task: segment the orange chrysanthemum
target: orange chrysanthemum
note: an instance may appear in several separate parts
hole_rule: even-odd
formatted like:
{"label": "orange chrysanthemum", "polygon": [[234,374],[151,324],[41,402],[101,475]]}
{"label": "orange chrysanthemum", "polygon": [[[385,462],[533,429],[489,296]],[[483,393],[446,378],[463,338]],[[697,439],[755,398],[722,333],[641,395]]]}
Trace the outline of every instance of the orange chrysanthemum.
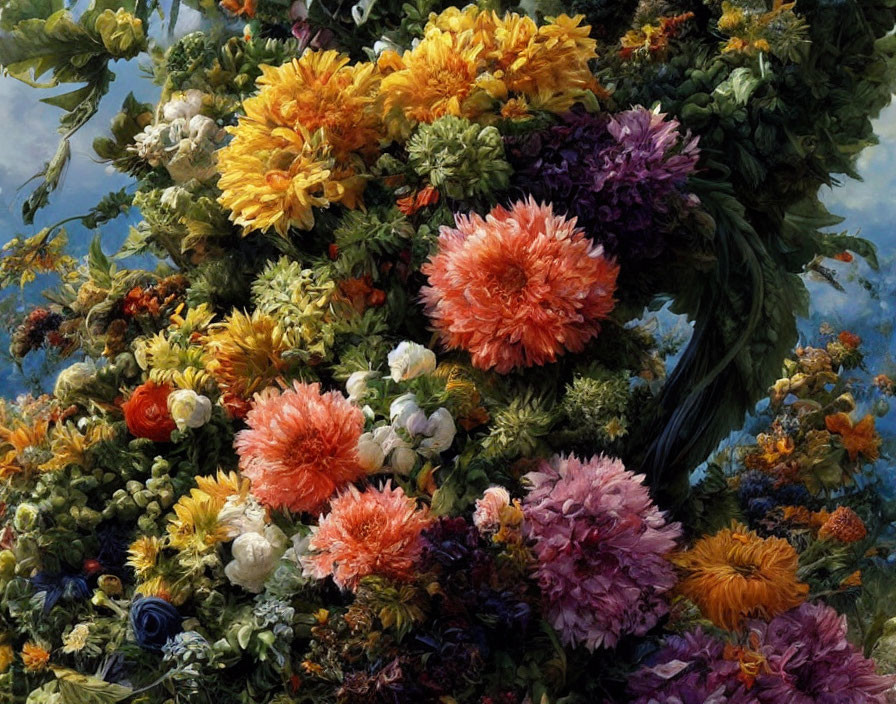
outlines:
{"label": "orange chrysanthemum", "polygon": [[355,590],[363,577],[374,574],[398,580],[408,580],[414,575],[414,564],[421,551],[420,533],[429,523],[427,512],[416,508],[416,502],[399,487],[391,488],[388,483],[382,490],[371,487],[361,493],[353,486],[331,501],[329,514],[321,518],[319,525],[309,543],[311,554],[304,559],[305,568],[318,579],[331,576],[339,587]]}
{"label": "orange chrysanthemum", "polygon": [[364,476],[364,471],[358,463],[357,446],[363,427],[363,413],[336,391],[321,394],[319,384],[306,384],[295,382],[293,388],[280,393],[276,388],[269,388],[255,396],[253,407],[246,416],[247,429],[236,434],[235,446],[240,458],[239,465],[243,474],[251,480],[251,491],[262,503],[276,509],[311,512],[319,511],[337,489]]}
{"label": "orange chrysanthemum", "polygon": [[580,26],[583,16],[571,18],[564,14],[539,27],[531,18],[512,13],[500,17],[493,12],[471,6],[462,10],[452,7],[437,15],[431,16],[419,45],[399,56],[395,51],[383,52],[377,65],[385,75],[381,88],[386,112],[392,122],[397,115],[409,122],[431,122],[445,114],[475,119],[487,113],[504,112],[502,105],[511,103],[510,114],[518,114],[522,104],[557,113],[567,111],[587,90],[600,90],[588,67],[588,62],[595,57],[596,42],[589,37],[590,26]]}
{"label": "orange chrysanthemum", "polygon": [[867,461],[876,461],[879,457],[879,450],[882,440],[875,430],[875,421],[872,415],[866,415],[862,420],[854,424],[848,413],[840,412],[825,417],[825,424],[828,431],[839,435],[841,443],[848,453],[850,460],[856,461],[860,453]]}
{"label": "orange chrysanthemum", "polygon": [[366,165],[376,156],[382,131],[379,109],[375,102],[380,79],[376,67],[370,63],[349,64],[349,59],[335,51],[312,51],[279,67],[262,66],[258,94],[244,102],[245,113],[236,127],[228,128],[235,139],[218,153],[220,202],[231,211],[233,221],[243,227],[244,233],[272,228],[283,237],[291,226],[309,230],[314,224],[313,208],[339,202],[351,208],[359,207],[366,180]]}
{"label": "orange chrysanthemum", "polygon": [[613,308],[618,267],[575,226],[575,220],[554,215],[550,205],[538,205],[531,199],[514,204],[509,211],[499,205],[484,219],[478,215],[456,216],[457,229],[443,227],[439,240],[439,250],[422,269],[430,281],[421,291],[427,312],[446,346],[470,351],[474,366],[505,373],[515,368],[551,363],[566,351],[578,352],[599,332],[599,321],[607,317]]}
{"label": "orange chrysanthemum", "polygon": [[245,16],[249,18],[254,18],[257,7],[257,0],[220,0],[220,6],[231,13],[238,16]]}
{"label": "orange chrysanthemum", "polygon": [[47,649],[40,645],[32,642],[26,642],[22,648],[21,655],[25,669],[31,671],[39,671],[44,669],[48,665],[50,657],[50,653]]}
{"label": "orange chrysanthemum", "polygon": [[827,519],[820,529],[818,535],[822,539],[830,539],[845,543],[851,543],[863,540],[867,534],[866,526],[860,517],[851,508],[844,506],[839,506]]}
{"label": "orange chrysanthemum", "polygon": [[843,330],[838,336],[838,340],[845,346],[852,349],[858,348],[861,344],[861,337],[849,331]]}
{"label": "orange chrysanthemum", "polygon": [[679,592],[696,604],[704,615],[718,626],[729,629],[738,629],[747,618],[759,617],[767,620],[802,603],[807,598],[808,586],[797,581],[798,554],[787,541],[777,538],[763,538],[741,526],[735,526],[701,539],[688,551],[679,553],[670,559],[687,573],[677,587]]}

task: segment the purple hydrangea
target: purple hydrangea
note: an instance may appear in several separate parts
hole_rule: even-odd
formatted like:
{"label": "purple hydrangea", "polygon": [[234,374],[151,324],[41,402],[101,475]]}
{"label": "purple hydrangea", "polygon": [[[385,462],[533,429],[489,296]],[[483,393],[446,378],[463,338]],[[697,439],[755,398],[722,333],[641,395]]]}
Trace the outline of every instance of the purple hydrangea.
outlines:
{"label": "purple hydrangea", "polygon": [[896,682],[893,677],[876,674],[873,661],[864,657],[847,639],[845,618],[823,603],[805,603],[797,608],[778,616],[769,622],[755,621],[749,624],[748,644],[749,664],[758,669],[746,677],[741,665],[742,648],[727,648],[724,641],[706,635],[699,629],[680,636],[670,636],[648,664],[635,672],[629,679],[629,692],[636,704],[783,704],[886,704],[888,691]]}
{"label": "purple hydrangea", "polygon": [[666,251],[670,222],[676,206],[696,203],[695,197],[686,193],[686,180],[695,170],[699,155],[696,137],[680,134],[677,120],[666,120],[665,115],[642,107],[636,107],[612,116],[595,115],[579,111],[566,114],[557,125],[525,135],[506,138],[507,151],[515,171],[515,185],[540,200],[569,205],[568,215],[574,215],[591,238],[603,244],[607,252],[624,260],[654,258]]}
{"label": "purple hydrangea", "polygon": [[756,701],[747,697],[743,685],[737,678],[740,668],[738,661],[724,659],[725,646],[723,642],[708,635],[699,629],[667,638],[664,647],[654,654],[649,664],[636,671],[629,681],[629,692],[634,704],[712,704],[745,704]]}
{"label": "purple hydrangea", "polygon": [[674,549],[681,532],[678,523],[669,524],[650,498],[642,476],[627,471],[620,460],[597,455],[584,463],[571,455],[542,462],[539,470],[526,476],[532,487],[524,502],[524,530],[537,559],[536,575],[542,592],[543,610],[547,619],[567,645],[582,645],[591,650],[604,646],[613,647],[624,634],[645,635],[668,610],[666,596],[676,582],[675,570],[664,557]]}
{"label": "purple hydrangea", "polygon": [[750,628],[762,644],[760,649],[766,659],[767,671],[757,677],[754,687],[757,700],[763,704],[885,704],[886,693],[896,682],[894,678],[876,674],[874,662],[861,654],[847,639],[846,619],[824,603],[806,603],[777,617],[769,623],[757,622]]}

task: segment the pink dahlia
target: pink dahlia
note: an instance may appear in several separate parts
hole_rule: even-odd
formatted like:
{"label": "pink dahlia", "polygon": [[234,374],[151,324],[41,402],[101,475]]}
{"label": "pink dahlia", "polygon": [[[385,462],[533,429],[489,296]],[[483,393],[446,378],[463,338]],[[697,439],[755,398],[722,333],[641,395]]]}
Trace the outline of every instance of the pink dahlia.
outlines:
{"label": "pink dahlia", "polygon": [[281,392],[274,388],[269,388],[255,395],[253,406],[246,416],[247,429],[237,433],[235,443],[240,469],[251,481],[251,492],[264,504],[276,509],[312,512],[319,511],[337,489],[364,476],[357,454],[358,441],[363,429],[363,413],[338,392],[333,391],[321,394],[319,384],[306,384],[295,382],[293,388]]}
{"label": "pink dahlia", "polygon": [[644,635],[667,611],[666,593],[677,583],[674,568],[665,558],[674,549],[681,532],[679,523],[669,523],[653,503],[643,482],[644,477],[627,471],[621,461],[600,455],[583,462],[573,456],[543,461],[538,471],[526,475],[533,487],[522,503],[525,517],[524,530],[537,559],[536,574],[542,591],[543,609],[548,620],[568,645],[584,644],[590,651],[602,646],[614,646],[623,634]]}
{"label": "pink dahlia", "polygon": [[412,578],[415,564],[422,550],[421,533],[430,522],[426,511],[417,509],[415,500],[407,496],[400,487],[393,488],[388,484],[381,490],[371,487],[360,493],[353,485],[331,501],[329,513],[322,517],[309,543],[310,554],[302,559],[306,572],[319,579],[331,576],[339,587],[355,590],[363,577],[374,574],[402,581]]}
{"label": "pink dahlia", "polygon": [[599,331],[599,321],[607,317],[613,308],[618,267],[575,226],[576,220],[554,215],[550,205],[537,204],[532,198],[513,204],[509,210],[497,205],[485,219],[476,214],[456,216],[456,229],[443,226],[439,239],[439,251],[421,268],[430,281],[420,292],[427,311],[445,346],[470,351],[474,366],[506,373],[517,367],[527,367],[552,362],[566,351],[579,352]]}

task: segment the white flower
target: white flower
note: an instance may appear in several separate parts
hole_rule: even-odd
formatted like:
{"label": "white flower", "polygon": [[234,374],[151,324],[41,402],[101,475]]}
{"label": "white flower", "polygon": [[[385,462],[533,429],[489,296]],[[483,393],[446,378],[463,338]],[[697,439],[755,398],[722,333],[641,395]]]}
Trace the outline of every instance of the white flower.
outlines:
{"label": "white flower", "polygon": [[397,447],[391,454],[389,460],[391,469],[397,474],[404,475],[408,475],[416,464],[417,454],[412,448],[406,447]]}
{"label": "white flower", "polygon": [[410,380],[432,372],[436,367],[436,357],[433,352],[419,343],[403,341],[387,355],[392,378],[395,382]]}
{"label": "white flower", "polygon": [[411,416],[420,411],[415,394],[411,392],[409,392],[394,399],[390,405],[390,419],[392,423],[398,427],[405,428],[408,420]]}
{"label": "white flower", "polygon": [[74,626],[70,632],[62,637],[63,647],[63,652],[69,654],[79,652],[86,646],[90,630],[88,623],[79,623]]}
{"label": "white flower", "polygon": [[225,576],[234,584],[254,593],[259,593],[263,590],[265,582],[275,568],[286,547],[287,538],[277,526],[269,525],[264,534],[253,532],[242,534],[233,541],[231,548],[234,559],[225,566]]}
{"label": "white flower", "polygon": [[91,361],[75,363],[61,371],[58,376],[54,388],[54,395],[61,399],[65,399],[70,395],[76,394],[92,381],[97,370],[95,364]]}
{"label": "white flower", "polygon": [[439,408],[428,418],[428,426],[425,433],[428,437],[421,442],[417,452],[426,457],[431,457],[440,453],[449,448],[453,442],[456,432],[456,427],[450,412],[444,408]]}
{"label": "white flower", "polygon": [[189,389],[179,389],[170,393],[167,401],[169,411],[179,430],[183,431],[187,428],[197,428],[206,424],[211,419],[212,407],[210,399]]}
{"label": "white flower", "polygon": [[203,97],[203,93],[196,89],[189,89],[177,97],[165,103],[162,109],[162,114],[165,121],[172,122],[180,118],[184,118],[188,119],[199,114],[202,108]]}
{"label": "white flower", "polygon": [[237,495],[228,497],[218,515],[218,521],[227,529],[228,535],[232,537],[245,533],[255,532],[262,533],[266,525],[267,512],[265,508],[255,497],[250,495],[244,499]]}
{"label": "white flower", "polygon": [[351,374],[346,382],[346,389],[348,393],[348,397],[349,401],[356,402],[363,398],[366,394],[368,387],[367,383],[370,379],[378,377],[378,373],[373,371],[356,371]]}
{"label": "white flower", "polygon": [[377,442],[372,433],[368,432],[361,435],[358,442],[358,460],[361,467],[368,473],[374,473],[381,469],[385,460],[385,454],[383,448],[379,442]]}

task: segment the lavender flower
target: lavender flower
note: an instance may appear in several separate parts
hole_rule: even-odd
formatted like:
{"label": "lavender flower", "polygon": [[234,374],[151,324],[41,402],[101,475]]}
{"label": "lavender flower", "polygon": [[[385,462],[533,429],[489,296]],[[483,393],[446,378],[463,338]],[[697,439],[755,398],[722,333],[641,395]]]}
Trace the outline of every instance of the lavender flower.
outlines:
{"label": "lavender flower", "polygon": [[664,516],[651,501],[642,476],[626,471],[621,461],[598,455],[585,462],[571,456],[554,458],[526,477],[534,485],[524,501],[524,530],[538,560],[537,577],[542,590],[545,615],[567,645],[584,644],[590,651],[602,646],[614,646],[623,634],[645,635],[667,611],[666,594],[676,584],[675,571],[664,556],[673,550],[680,535],[680,524],[667,524]]}

